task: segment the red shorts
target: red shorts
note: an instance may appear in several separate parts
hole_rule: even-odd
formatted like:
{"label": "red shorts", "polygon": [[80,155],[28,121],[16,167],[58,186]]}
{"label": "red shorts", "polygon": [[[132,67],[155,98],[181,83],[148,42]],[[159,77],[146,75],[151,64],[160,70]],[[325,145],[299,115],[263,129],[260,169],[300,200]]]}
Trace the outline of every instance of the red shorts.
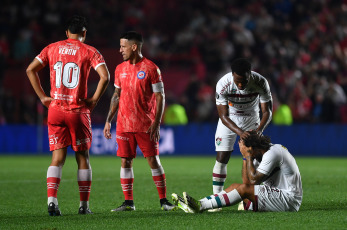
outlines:
{"label": "red shorts", "polygon": [[145,158],[146,157],[147,157],[159,155],[159,142],[155,142],[150,140],[150,135],[149,133],[141,132],[116,132],[116,140],[118,145],[117,156],[122,157],[131,158],[135,158],[136,156],[136,151],[137,145],[138,145],[142,152]]}
{"label": "red shorts", "polygon": [[48,111],[48,120],[47,122],[48,126],[48,130],[50,151],[59,149],[64,148],[70,145],[74,151],[82,151],[90,149],[92,138],[92,134],[90,114],[86,113],[67,113],[57,110],[50,108]]}

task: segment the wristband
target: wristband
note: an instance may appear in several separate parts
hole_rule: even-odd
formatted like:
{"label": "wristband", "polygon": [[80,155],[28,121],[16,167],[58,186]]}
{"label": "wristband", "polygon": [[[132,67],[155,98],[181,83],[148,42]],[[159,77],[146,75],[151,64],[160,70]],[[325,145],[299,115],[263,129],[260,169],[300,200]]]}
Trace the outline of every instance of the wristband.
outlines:
{"label": "wristband", "polygon": [[245,160],[247,159],[243,157],[243,160]]}

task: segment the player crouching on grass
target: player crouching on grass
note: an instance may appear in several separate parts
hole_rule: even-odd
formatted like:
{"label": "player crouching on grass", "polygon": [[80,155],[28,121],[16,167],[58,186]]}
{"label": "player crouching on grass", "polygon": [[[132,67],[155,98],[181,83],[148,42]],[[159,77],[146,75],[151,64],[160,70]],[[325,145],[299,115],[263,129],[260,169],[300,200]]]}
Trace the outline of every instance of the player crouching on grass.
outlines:
{"label": "player crouching on grass", "polygon": [[186,212],[198,213],[206,210],[239,204],[243,199],[245,210],[262,211],[298,211],[302,202],[302,186],[300,173],[298,167],[294,158],[285,147],[279,144],[271,144],[269,137],[259,135],[254,131],[250,131],[250,135],[240,140],[239,141],[239,147],[243,157],[243,165],[242,170],[243,184],[233,184],[223,191],[217,194],[209,196],[199,200],[194,199],[185,192],[183,194],[183,198],[174,193],[172,196],[174,202],[182,209]]}

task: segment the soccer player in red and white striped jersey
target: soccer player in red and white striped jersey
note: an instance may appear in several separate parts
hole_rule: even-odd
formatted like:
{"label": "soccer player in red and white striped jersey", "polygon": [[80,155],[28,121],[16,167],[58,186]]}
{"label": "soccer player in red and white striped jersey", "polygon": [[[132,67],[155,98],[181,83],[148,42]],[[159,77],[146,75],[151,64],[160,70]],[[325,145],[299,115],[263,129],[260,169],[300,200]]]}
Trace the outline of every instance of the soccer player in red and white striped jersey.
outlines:
{"label": "soccer player in red and white striped jersey", "polygon": [[[43,104],[48,108],[48,129],[50,150],[52,151],[52,160],[47,172],[47,183],[48,211],[51,216],[57,216],[61,215],[58,205],[57,194],[62,174],[62,170],[67,154],[67,147],[70,145],[75,152],[78,169],[77,177],[80,194],[80,203],[79,214],[88,214],[92,213],[89,208],[89,199],[92,177],[92,171],[89,160],[89,149],[91,145],[92,135],[90,113],[94,108],[107,87],[109,80],[109,73],[103,57],[94,47],[84,44],[86,37],[87,27],[86,18],[79,16],[73,16],[68,22],[66,32],[67,39],[46,46],[27,68],[27,74],[33,88]],[[40,82],[38,72],[48,65],[50,69],[50,86],[51,84],[50,96],[47,96],[43,90]],[[100,78],[96,89],[93,96],[88,99],[87,94],[88,90],[87,85],[89,75],[91,67],[95,69]]]}
{"label": "soccer player in red and white striped jersey", "polygon": [[122,205],[111,211],[130,211],[135,210],[133,199],[133,189],[134,175],[132,166],[133,160],[136,156],[136,148],[139,146],[151,169],[153,179],[158,191],[162,210],[175,210],[177,206],[170,204],[166,198],[166,182],[164,170],[159,159],[159,140],[160,136],[159,131],[165,103],[164,92],[164,87],[159,68],[153,62],[142,56],[141,51],[143,43],[142,35],[136,32],[131,31],[122,35],[120,39],[120,52],[123,57],[124,62],[118,65],[115,71],[115,91],[111,100],[110,109],[107,118],[104,130],[104,135],[107,139],[111,139],[111,122],[118,109],[116,133],[116,138],[118,146],[117,156],[121,157],[121,170],[120,175],[121,183],[125,200]]}

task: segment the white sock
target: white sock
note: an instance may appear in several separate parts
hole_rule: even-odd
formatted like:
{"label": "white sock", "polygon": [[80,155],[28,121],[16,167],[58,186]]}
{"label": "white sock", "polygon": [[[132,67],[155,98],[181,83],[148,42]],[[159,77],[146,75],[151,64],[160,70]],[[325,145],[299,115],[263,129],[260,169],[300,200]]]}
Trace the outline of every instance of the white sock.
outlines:
{"label": "white sock", "polygon": [[221,193],[217,195],[219,196],[215,196],[211,199],[205,199],[200,201],[201,205],[201,210],[212,209],[228,206],[231,206],[239,203],[242,199],[237,190],[235,189],[228,193]]}
{"label": "white sock", "polygon": [[219,192],[223,191],[224,187],[224,183],[226,179],[227,173],[227,164],[221,163],[217,161],[216,160],[213,170],[213,179],[212,177],[213,183],[213,192],[214,194],[218,194]]}

